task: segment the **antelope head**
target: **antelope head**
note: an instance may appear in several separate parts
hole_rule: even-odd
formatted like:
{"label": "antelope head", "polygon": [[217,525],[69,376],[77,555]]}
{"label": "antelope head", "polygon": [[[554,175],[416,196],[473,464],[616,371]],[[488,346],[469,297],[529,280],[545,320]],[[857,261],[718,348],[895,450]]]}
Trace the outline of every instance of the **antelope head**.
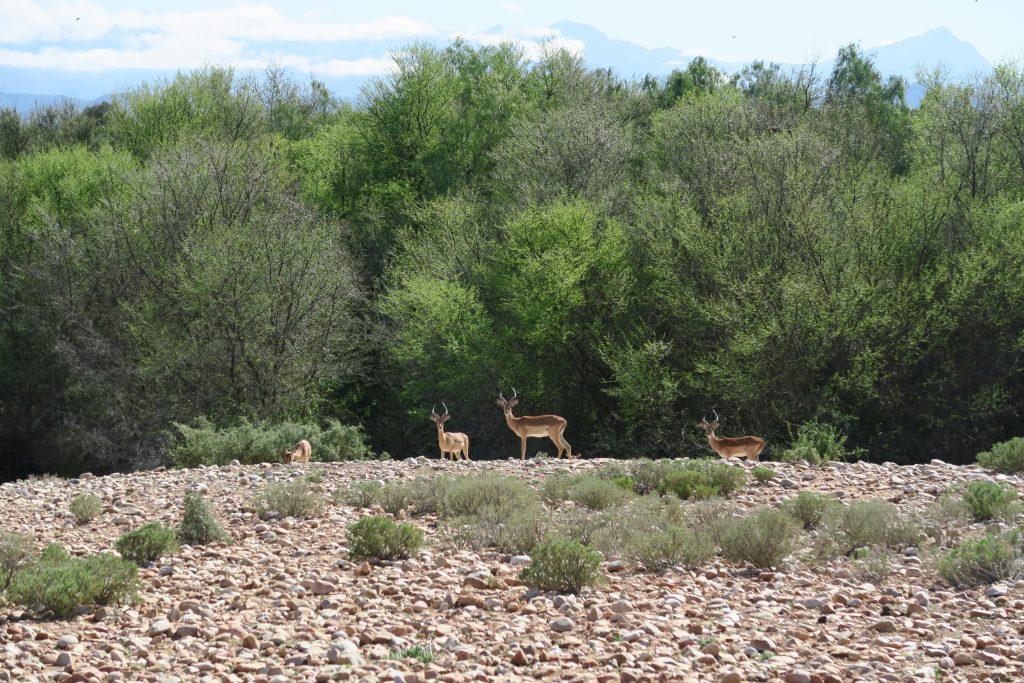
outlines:
{"label": "antelope head", "polygon": [[709,423],[705,415],[698,424],[708,435],[712,434],[719,426],[720,422],[720,418],[715,410],[713,409],[714,420]]}
{"label": "antelope head", "polygon": [[510,399],[505,399],[502,392],[499,392],[499,398],[495,400],[497,405],[502,408],[505,413],[508,414],[513,410],[518,403],[517,392],[513,386],[513,397]]}

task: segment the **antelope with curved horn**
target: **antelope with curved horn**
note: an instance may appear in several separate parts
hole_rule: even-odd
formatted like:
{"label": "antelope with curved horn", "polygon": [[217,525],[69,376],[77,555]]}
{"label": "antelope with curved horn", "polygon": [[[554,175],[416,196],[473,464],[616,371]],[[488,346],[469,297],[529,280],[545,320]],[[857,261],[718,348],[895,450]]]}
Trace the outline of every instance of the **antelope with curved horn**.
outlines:
{"label": "antelope with curved horn", "polygon": [[717,438],[714,431],[719,427],[720,419],[717,412],[713,410],[714,420],[710,424],[704,416],[698,424],[705,431],[711,448],[723,458],[728,459],[735,456],[744,457],[753,462],[758,462],[758,457],[766,444],[762,438],[754,436],[749,436]]}
{"label": "antelope with curved horn", "polygon": [[441,453],[440,459],[444,459],[447,452],[450,461],[464,459],[469,460],[469,439],[466,434],[455,432],[444,432],[444,425],[450,418],[450,414],[445,403],[441,402],[446,412],[442,415],[438,415],[435,410],[436,404],[431,409],[431,420],[435,422],[437,427],[438,441]]}
{"label": "antelope with curved horn", "polygon": [[512,411],[519,401],[515,388],[513,386],[514,396],[510,399],[505,399],[501,391],[496,401],[497,405],[503,409],[506,421],[509,427],[521,440],[521,460],[525,460],[526,445],[528,437],[548,437],[555,444],[558,458],[565,451],[567,459],[572,459],[572,452],[570,444],[564,439],[564,432],[567,426],[567,422],[564,418],[554,415],[528,416],[514,417]]}

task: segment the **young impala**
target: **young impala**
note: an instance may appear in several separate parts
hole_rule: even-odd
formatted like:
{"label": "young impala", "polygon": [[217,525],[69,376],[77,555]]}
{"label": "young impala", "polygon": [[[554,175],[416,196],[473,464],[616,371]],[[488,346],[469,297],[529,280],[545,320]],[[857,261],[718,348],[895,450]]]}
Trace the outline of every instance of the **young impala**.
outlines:
{"label": "young impala", "polygon": [[506,421],[509,427],[521,440],[521,459],[525,460],[527,437],[548,437],[555,444],[558,458],[565,450],[567,459],[572,459],[572,452],[570,444],[565,440],[563,435],[568,423],[563,417],[552,415],[514,417],[512,411],[519,401],[515,387],[512,399],[505,399],[501,393],[496,401],[497,405],[503,409]]}
{"label": "young impala", "polygon": [[445,454],[449,454],[449,460],[464,459],[469,460],[469,439],[466,434],[455,432],[444,432],[444,424],[451,418],[446,404],[442,401],[445,411],[444,415],[439,415],[435,412],[436,404],[431,409],[431,420],[435,422],[437,427],[438,441],[441,453],[441,459],[445,459]]}
{"label": "young impala", "polygon": [[311,455],[311,445],[307,440],[302,439],[290,450],[285,450],[284,455],[284,463],[309,463]]}
{"label": "young impala", "polygon": [[698,425],[705,431],[712,449],[725,459],[736,456],[745,457],[750,461],[757,462],[759,454],[765,446],[765,441],[759,437],[753,436],[747,436],[719,438],[715,436],[715,430],[719,427],[720,419],[717,412],[713,410],[714,421],[709,423],[704,416]]}

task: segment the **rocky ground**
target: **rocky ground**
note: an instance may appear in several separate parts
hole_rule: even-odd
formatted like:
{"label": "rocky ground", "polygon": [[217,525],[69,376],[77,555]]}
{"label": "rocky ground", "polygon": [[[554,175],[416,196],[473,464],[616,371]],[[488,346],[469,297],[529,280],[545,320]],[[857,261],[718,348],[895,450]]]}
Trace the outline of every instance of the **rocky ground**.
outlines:
{"label": "rocky ground", "polygon": [[[118,535],[149,521],[178,524],[185,491],[205,491],[234,543],[181,549],[141,572],[144,585],[141,605],[84,609],[70,621],[49,620],[0,604],[0,681],[163,681],[186,680],[235,681],[509,681],[520,680],[627,681],[1019,681],[1024,680],[1024,582],[957,591],[943,585],[913,548],[899,559],[895,574],[877,586],[856,579],[846,559],[816,566],[801,563],[773,572],[759,572],[715,560],[698,569],[654,576],[612,562],[606,584],[577,596],[535,595],[515,580],[524,558],[444,549],[430,518],[416,520],[431,541],[415,559],[379,566],[348,562],[344,529],[368,511],[331,503],[319,519],[261,522],[246,505],[262,484],[311,468],[323,469],[325,493],[357,480],[407,478],[433,473],[498,471],[536,482],[557,469],[586,470],[606,460],[446,463],[422,460],[210,468],[71,479],[41,479],[0,485],[0,532],[30,533],[42,543],[59,542],[76,554],[111,551]],[[766,485],[751,483],[734,499],[744,507],[778,503],[803,489],[831,493],[844,499],[885,498],[908,510],[921,510],[948,486],[987,475],[980,470],[935,463],[916,466],[845,464],[821,468],[771,463],[780,475]],[[76,526],[67,510],[70,499],[88,491],[105,501],[105,513],[86,526]],[[429,662],[395,655],[419,645]],[[1024,490],[1016,477],[999,477]]]}

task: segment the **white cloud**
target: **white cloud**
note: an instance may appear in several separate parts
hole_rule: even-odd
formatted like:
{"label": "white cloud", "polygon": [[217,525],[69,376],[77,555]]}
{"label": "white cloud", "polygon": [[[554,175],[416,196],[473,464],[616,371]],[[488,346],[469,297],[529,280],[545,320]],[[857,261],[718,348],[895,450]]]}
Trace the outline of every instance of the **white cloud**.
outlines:
{"label": "white cloud", "polygon": [[515,14],[521,12],[523,8],[519,3],[515,2],[508,2],[503,5],[503,9],[507,12]]}
{"label": "white cloud", "polygon": [[536,60],[543,56],[545,47],[557,49],[563,49],[575,55],[583,55],[585,51],[585,45],[582,41],[563,37],[558,30],[549,28],[528,28],[512,32],[508,31],[496,32],[457,32],[450,35],[448,39],[462,38],[470,42],[486,45],[496,45],[507,42],[514,43],[523,49],[528,60]]}
{"label": "white cloud", "polygon": [[75,40],[119,39],[118,33],[146,31],[169,35],[186,34],[207,39],[223,38],[256,41],[283,41],[316,42],[355,40],[374,40],[431,35],[436,32],[429,24],[409,17],[387,16],[369,22],[347,23],[293,20],[267,4],[242,4],[222,9],[187,12],[152,12],[136,10],[109,13],[94,1],[82,0],[73,2],[33,0],[4,0],[0,5],[0,43],[18,44]]}

